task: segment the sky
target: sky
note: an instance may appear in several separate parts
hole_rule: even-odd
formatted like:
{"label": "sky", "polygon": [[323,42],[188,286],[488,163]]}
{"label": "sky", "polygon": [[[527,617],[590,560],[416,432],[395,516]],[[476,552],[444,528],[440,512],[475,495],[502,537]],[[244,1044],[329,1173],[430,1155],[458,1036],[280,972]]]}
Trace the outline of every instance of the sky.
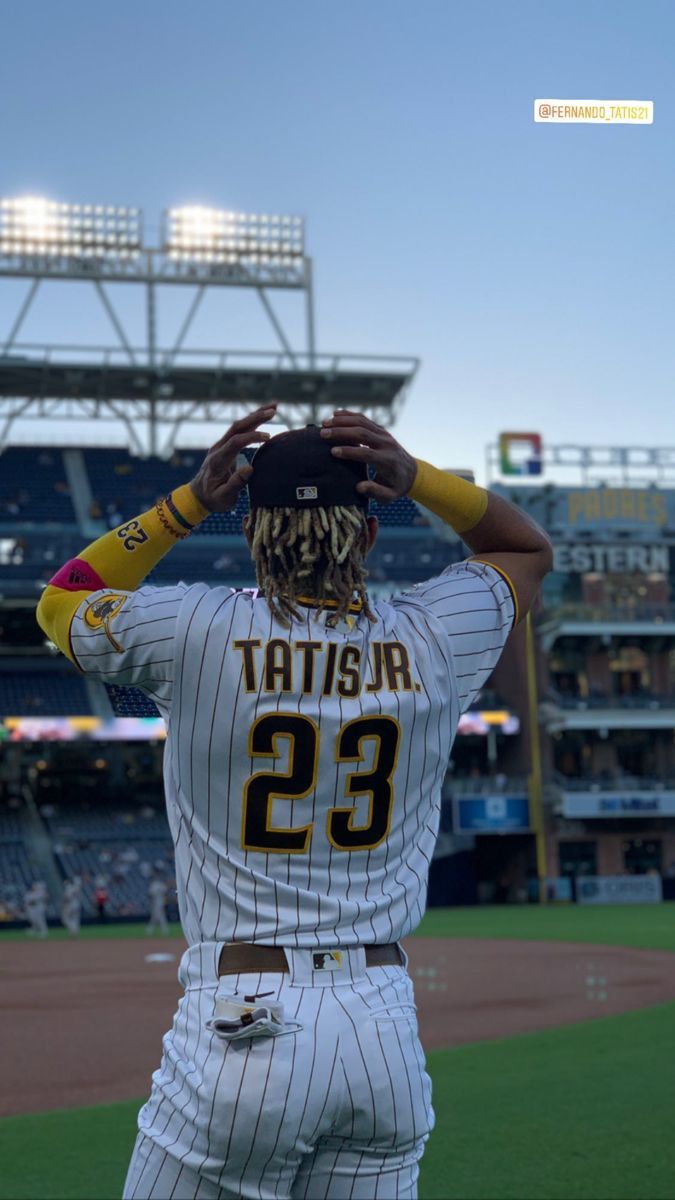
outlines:
{"label": "sky", "polygon": [[[537,430],[549,444],[675,445],[673,260],[675,72],[675,6],[670,3],[586,0],[559,5],[497,0],[343,0],[337,5],[307,0],[117,0],[116,4],[5,2],[2,15],[0,196],[37,194],[68,202],[138,205],[144,210],[149,241],[156,239],[163,208],[192,202],[254,212],[295,212],[305,217],[316,286],[317,350],[419,356],[422,365],[396,426],[396,434],[411,452],[444,467],[470,467],[482,476],[486,446],[503,430]],[[20,336],[24,341],[115,341],[89,289],[45,289]],[[238,290],[208,298],[194,330],[192,345],[264,349],[275,348],[251,296]],[[654,100],[653,126],[550,125],[533,122],[533,100],[548,97]],[[0,339],[10,326],[26,284],[0,280]],[[160,342],[171,344],[181,318],[175,296],[160,302]],[[141,313],[131,289],[120,289],[119,308],[132,328]],[[297,343],[302,327],[296,296],[281,305]],[[77,440],[77,431],[40,424],[39,439]]]}

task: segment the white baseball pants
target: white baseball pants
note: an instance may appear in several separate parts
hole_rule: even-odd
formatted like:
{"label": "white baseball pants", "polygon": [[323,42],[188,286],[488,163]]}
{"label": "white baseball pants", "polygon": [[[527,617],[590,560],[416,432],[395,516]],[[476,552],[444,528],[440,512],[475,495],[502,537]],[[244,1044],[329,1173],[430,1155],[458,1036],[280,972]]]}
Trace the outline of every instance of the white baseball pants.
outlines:
{"label": "white baseball pants", "polygon": [[[366,968],[363,948],[343,952],[341,970],[315,970],[312,951],[287,950],[291,973],[240,974],[214,979],[219,945],[212,943],[191,948],[182,959],[180,978],[186,989],[170,1032],[165,1035],[162,1063],[154,1076],[151,1097],[139,1114],[139,1132],[125,1185],[124,1200],[227,1200],[235,1197],[382,1200],[416,1198],[420,1160],[434,1120],[429,1079],[418,1034],[412,983],[403,966]],[[299,1033],[226,1043],[204,1027],[213,1014],[216,997],[234,991],[248,995],[270,993],[258,1002],[283,1002],[287,1020],[302,1024]]]}
{"label": "white baseball pants", "polygon": [[69,933],[74,936],[78,935],[80,931],[81,919],[81,911],[79,907],[75,908],[67,908],[63,907],[61,914],[61,919],[62,923]]}
{"label": "white baseball pants", "polygon": [[157,930],[162,936],[167,936],[169,932],[169,926],[164,905],[153,905],[151,907],[150,917],[146,931],[148,935],[152,934]]}

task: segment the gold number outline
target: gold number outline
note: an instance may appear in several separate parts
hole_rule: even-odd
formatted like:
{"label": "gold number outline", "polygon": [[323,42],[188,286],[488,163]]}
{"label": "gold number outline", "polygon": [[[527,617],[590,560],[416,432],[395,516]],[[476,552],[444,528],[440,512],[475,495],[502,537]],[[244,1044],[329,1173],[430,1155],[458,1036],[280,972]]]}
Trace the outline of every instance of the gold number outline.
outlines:
{"label": "gold number outline", "polygon": [[[344,852],[375,849],[387,838],[390,831],[394,800],[393,777],[397,768],[402,732],[400,723],[392,716],[382,714],[362,715],[342,725],[338,734],[336,746],[336,763],[349,762],[364,763],[363,743],[368,740],[377,743],[371,770],[361,773],[357,771],[349,774],[345,782],[345,795],[352,798],[365,794],[369,797],[368,823],[360,827],[352,825],[356,806],[335,806],[327,813],[326,828],[328,840],[333,847]],[[363,780],[376,780],[380,773],[383,742],[381,733],[376,730],[372,732],[366,731],[357,738],[357,753],[348,756],[342,752],[342,746],[347,732],[352,726],[370,724],[394,726],[396,737],[394,751],[390,768],[381,780],[388,793],[386,827],[381,836],[374,841],[345,845],[336,840],[332,830],[335,815],[349,813],[347,828],[350,833],[367,833],[374,823],[375,788],[363,786]]]}
{"label": "gold number outline", "polygon": [[[241,844],[243,850],[267,853],[300,854],[307,853],[314,822],[295,828],[270,825],[272,799],[293,800],[306,798],[316,787],[318,776],[318,766],[319,730],[317,724],[309,717],[302,714],[278,711],[263,714],[254,721],[249,731],[248,744],[248,757],[265,758],[276,760],[281,756],[277,739],[283,737],[289,741],[289,771],[284,774],[273,774],[268,771],[261,771],[249,776],[245,783],[242,804]],[[295,771],[296,735],[291,731],[271,729],[271,750],[259,750],[254,747],[255,733],[263,722],[277,722],[280,717],[311,727],[313,756],[311,782],[303,791],[290,793],[275,788],[268,791],[265,814],[265,833],[296,836],[301,833],[305,834],[303,845],[295,847],[265,845],[261,846],[246,841],[246,828],[251,800],[249,792],[253,784],[261,778],[273,781],[292,780]]]}

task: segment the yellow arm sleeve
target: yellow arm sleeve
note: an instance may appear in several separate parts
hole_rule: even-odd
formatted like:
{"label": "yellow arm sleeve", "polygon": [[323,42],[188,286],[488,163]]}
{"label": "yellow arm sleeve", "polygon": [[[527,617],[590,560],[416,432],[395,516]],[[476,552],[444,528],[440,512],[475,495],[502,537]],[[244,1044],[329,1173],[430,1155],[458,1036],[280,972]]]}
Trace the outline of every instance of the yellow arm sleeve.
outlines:
{"label": "yellow arm sleeve", "polygon": [[445,521],[459,534],[467,532],[475,526],[485,513],[488,503],[488,494],[486,490],[458,476],[444,472],[421,460],[417,460],[417,474],[408,495]]}
{"label": "yellow arm sleeve", "polygon": [[70,643],[70,627],[74,616],[81,602],[90,594],[90,590],[66,591],[48,583],[43,592],[36,611],[36,620],[48,638],[80,669],[74,658]]}
{"label": "yellow arm sleeve", "polygon": [[185,484],[159,502],[156,506],[105,534],[85,548],[76,558],[65,564],[44,589],[36,611],[36,620],[46,635],[71,661],[75,662],[70,643],[70,625],[80,604],[91,592],[104,588],[133,591],[176,542],[185,536],[210,513],[196,498],[189,484]]}

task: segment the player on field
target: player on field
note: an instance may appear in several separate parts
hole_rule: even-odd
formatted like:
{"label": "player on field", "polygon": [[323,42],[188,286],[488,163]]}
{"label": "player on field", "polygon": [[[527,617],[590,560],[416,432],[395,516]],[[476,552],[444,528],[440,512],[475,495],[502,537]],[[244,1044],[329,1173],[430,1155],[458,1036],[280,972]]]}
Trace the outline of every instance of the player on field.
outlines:
{"label": "player on field", "polygon": [[81,880],[77,875],[64,883],[61,905],[61,921],[71,937],[79,937],[81,920],[82,897]]}
{"label": "player on field", "polygon": [[168,892],[168,883],[157,874],[151,880],[148,886],[148,893],[150,904],[150,916],[146,932],[150,935],[156,932],[163,936],[169,936],[169,926],[166,914],[166,907]]}
{"label": "player on field", "polygon": [[23,903],[26,917],[30,925],[29,933],[40,938],[48,938],[47,909],[47,895],[45,886],[39,881],[35,881],[25,894]]}
{"label": "player on field", "polygon": [[[236,423],[209,452],[196,478],[88,547],[55,575],[37,607],[39,624],[81,671],[104,680],[139,687],[155,701],[168,723],[163,776],[174,846],[181,922],[189,945],[178,974],[185,990],[145,1107],[124,1191],[131,1198],[338,1197],[415,1197],[423,1148],[433,1125],[430,1085],[418,1036],[412,985],[400,943],[424,913],[429,866],[438,832],[441,787],[459,718],[485,684],[515,623],[527,612],[552,559],[547,536],[522,512],[485,490],[413,459],[390,434],[359,413],[339,412],[323,424],[270,439],[257,428],[275,415],[271,405]],[[369,496],[385,503],[409,494],[461,533],[473,556],[388,603],[370,601],[364,561],[378,529],[368,510]],[[211,512],[229,512],[246,484],[252,509],[244,524],[258,578],[258,592],[185,584],[162,588],[138,586],[159,559]],[[235,465],[243,447],[262,442],[251,467]]]}

